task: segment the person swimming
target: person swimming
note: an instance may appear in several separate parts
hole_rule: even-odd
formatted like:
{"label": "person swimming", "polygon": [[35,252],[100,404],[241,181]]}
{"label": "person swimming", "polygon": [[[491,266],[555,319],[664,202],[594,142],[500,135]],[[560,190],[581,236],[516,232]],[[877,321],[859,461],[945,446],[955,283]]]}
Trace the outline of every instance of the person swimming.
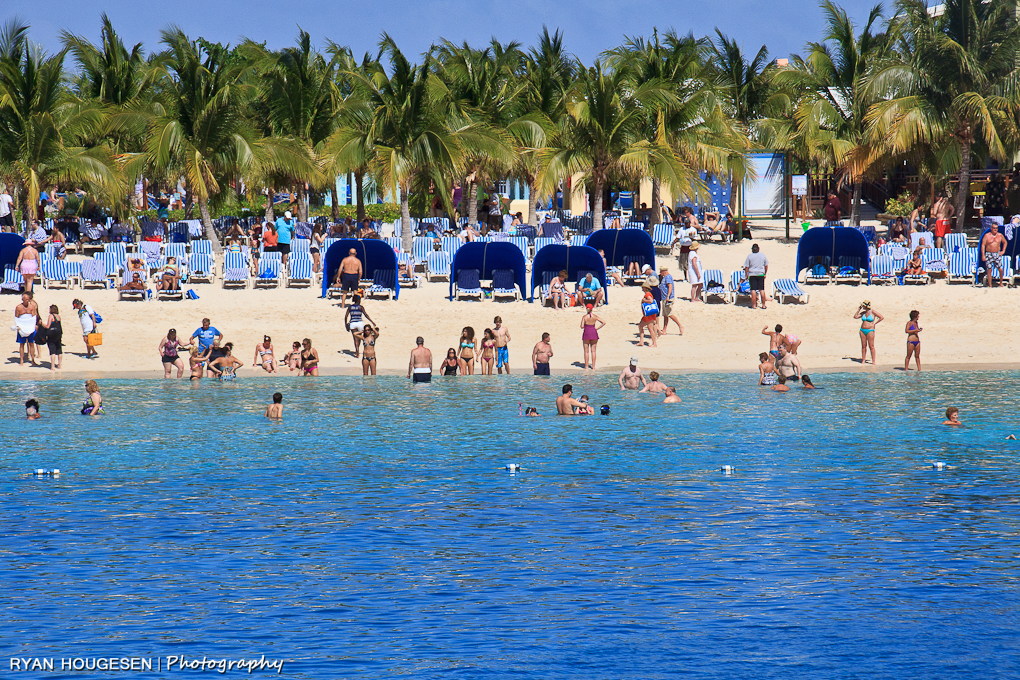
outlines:
{"label": "person swimming", "polygon": [[959,419],[959,409],[954,406],[947,408],[945,414],[946,420],[941,424],[951,426],[959,426],[963,424]]}

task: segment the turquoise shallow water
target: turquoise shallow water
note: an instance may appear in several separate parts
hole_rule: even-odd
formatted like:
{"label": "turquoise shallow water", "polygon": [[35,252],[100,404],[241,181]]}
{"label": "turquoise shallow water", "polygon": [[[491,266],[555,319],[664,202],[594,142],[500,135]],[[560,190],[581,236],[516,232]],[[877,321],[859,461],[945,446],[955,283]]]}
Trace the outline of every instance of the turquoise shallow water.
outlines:
{"label": "turquoise shallow water", "polygon": [[[454,379],[411,388],[402,378],[241,381],[231,384],[143,381],[102,381],[108,416],[92,420],[76,415],[83,394],[80,383],[3,383],[5,440],[0,457],[0,623],[5,657],[192,656],[285,659],[283,678],[383,677],[830,678],[1012,678],[1020,675],[1020,493],[1017,486],[1020,445],[1002,439],[1020,428],[1016,415],[1020,373],[818,375],[822,390],[778,395],[756,388],[750,375],[667,376],[685,402],[668,408],[652,396],[620,392],[608,375],[576,379],[576,391],[613,406],[611,417],[518,419],[518,400],[550,414],[562,381],[529,377]],[[276,388],[286,394],[284,423],[265,423],[260,413]],[[958,431],[938,425],[946,405],[959,405],[966,426]],[[21,403],[31,395],[43,402],[44,421],[25,423]],[[23,474],[37,467],[61,467],[61,479],[32,479]],[[517,476],[500,469],[511,460],[524,466]],[[932,470],[931,460],[946,461],[957,469]]]}

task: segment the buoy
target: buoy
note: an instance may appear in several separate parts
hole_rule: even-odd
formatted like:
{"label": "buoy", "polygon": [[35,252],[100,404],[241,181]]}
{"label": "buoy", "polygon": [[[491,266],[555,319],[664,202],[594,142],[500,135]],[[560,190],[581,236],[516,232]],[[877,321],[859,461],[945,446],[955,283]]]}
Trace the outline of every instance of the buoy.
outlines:
{"label": "buoy", "polygon": [[45,469],[34,469],[34,475],[38,477],[60,477],[60,470],[58,469],[49,470]]}
{"label": "buoy", "polygon": [[946,463],[944,462],[937,461],[932,463],[932,467],[936,470],[943,470],[947,467],[948,467]]}
{"label": "buoy", "polygon": [[720,468],[720,470],[725,474],[731,474],[735,473],[735,469],[733,466],[729,465],[725,465]]}
{"label": "buoy", "polygon": [[515,463],[507,463],[505,468],[508,472],[515,473],[520,471],[520,465]]}

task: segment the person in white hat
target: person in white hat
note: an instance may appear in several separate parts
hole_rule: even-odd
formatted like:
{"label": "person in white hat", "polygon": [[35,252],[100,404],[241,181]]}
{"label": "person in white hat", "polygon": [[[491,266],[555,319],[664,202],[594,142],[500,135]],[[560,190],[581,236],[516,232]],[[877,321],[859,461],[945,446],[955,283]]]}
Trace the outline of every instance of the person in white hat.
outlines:
{"label": "person in white hat", "polygon": [[618,379],[618,382],[621,390],[637,390],[647,385],[643,375],[638,365],[638,356],[631,357],[629,365],[623,369]]}
{"label": "person in white hat", "polygon": [[697,302],[702,302],[703,275],[704,271],[700,259],[698,252],[700,248],[700,244],[696,242],[691,244],[689,253],[687,278],[691,284],[691,291],[690,300],[692,303]]}

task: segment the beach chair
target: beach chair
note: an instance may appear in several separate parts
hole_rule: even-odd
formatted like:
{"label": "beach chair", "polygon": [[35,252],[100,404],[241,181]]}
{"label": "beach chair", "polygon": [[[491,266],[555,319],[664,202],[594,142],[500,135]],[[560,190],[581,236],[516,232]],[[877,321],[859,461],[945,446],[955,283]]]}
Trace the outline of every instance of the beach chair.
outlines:
{"label": "beach chair", "polygon": [[457,252],[463,243],[458,236],[441,236],[442,250],[450,256],[451,262]]}
{"label": "beach chair", "polygon": [[704,286],[704,293],[707,301],[708,297],[715,297],[720,299],[724,302],[729,302],[729,296],[725,278],[721,269],[710,269],[705,271],[703,276]]}
{"label": "beach chair", "polygon": [[966,234],[961,232],[954,232],[952,233],[948,233],[945,238],[945,246],[946,252],[950,255],[959,252],[963,252],[967,247]]}
{"label": "beach chair", "polygon": [[113,254],[105,252],[96,252],[93,259],[102,263],[107,274],[108,279],[110,279],[110,287],[113,287],[123,268],[119,263],[117,257]]}
{"label": "beach chair", "polygon": [[396,252],[400,252],[402,249],[401,238],[398,236],[390,236],[383,239],[391,249],[392,249]]}
{"label": "beach chair", "polygon": [[84,254],[88,248],[94,253],[102,250],[104,246],[103,237],[103,230],[98,226],[90,222],[84,222],[80,224],[81,242],[81,250]]}
{"label": "beach chair", "polygon": [[947,282],[951,283],[973,283],[975,279],[976,261],[976,257],[972,258],[970,253],[964,252],[950,252],[947,268],[948,274]]}
{"label": "beach chair", "polygon": [[935,276],[942,276],[946,271],[946,254],[943,249],[931,247],[922,251],[922,262],[926,273]]}
{"label": "beach chair", "polygon": [[[419,285],[418,277],[412,273],[409,275],[398,274],[398,277],[401,287],[406,287],[417,288]],[[413,272],[413,257],[407,253],[400,253],[397,258],[398,268],[398,273],[400,264],[405,264],[408,266],[408,270]]]}
{"label": "beach chair", "polygon": [[541,249],[547,245],[555,244],[555,239],[547,237],[536,237],[534,243],[534,251],[536,256]]}
{"label": "beach chair", "polygon": [[652,238],[655,249],[671,251],[675,237],[675,232],[674,225],[670,223],[659,224],[654,225]]}
{"label": "beach chair", "polygon": [[734,271],[731,275],[728,290],[731,302],[735,304],[743,297],[749,300],[752,298],[750,291],[746,292],[740,291],[740,285],[744,278],[744,271]]}
{"label": "beach chair", "polygon": [[[48,289],[56,287],[62,287],[68,289],[77,284],[77,276],[72,273],[71,263],[64,260],[59,260],[55,258],[48,258],[43,263],[42,267],[43,283],[43,287]],[[78,270],[80,273],[80,266]]]}
{"label": "beach chair", "polygon": [[159,266],[161,258],[162,243],[147,241],[141,241],[138,245],[140,258],[144,260],[147,268],[150,272]]}
{"label": "beach chair", "polygon": [[250,273],[250,268],[244,257],[243,253],[231,253],[225,253],[224,269],[222,279],[222,284],[223,288],[234,287],[232,288],[241,287],[246,289],[249,287]]}
{"label": "beach chair", "polygon": [[820,284],[825,285],[829,284],[832,280],[830,273],[831,259],[828,257],[822,257],[820,262],[817,261],[810,263],[809,267],[804,270],[805,274],[804,281],[805,284]]}
{"label": "beach chair", "polygon": [[376,270],[374,274],[372,285],[365,289],[365,297],[380,298],[378,297],[395,298],[396,293],[395,278],[395,272],[392,270]]}
{"label": "beach chair", "polygon": [[330,238],[325,238],[321,250],[323,261],[325,258],[326,254],[332,245],[333,245],[341,239],[334,237]]}
{"label": "beach chair", "polygon": [[301,254],[310,254],[311,240],[304,238],[294,238],[291,242],[291,249],[290,253],[291,257],[296,253]]}
{"label": "beach chair", "polygon": [[529,255],[528,239],[524,236],[511,236],[508,240],[522,252],[526,261],[530,260]]}
{"label": "beach chair", "polygon": [[[1015,279],[1014,274],[1014,269],[1009,257],[1002,257],[1002,281],[1003,285],[1011,285]],[[976,267],[976,280],[978,284],[983,285],[985,280],[987,263],[986,260],[985,267]],[[993,267],[992,272],[993,282],[999,279],[998,271]]]}
{"label": "beach chair", "polygon": [[785,304],[788,299],[795,298],[800,302],[805,304],[809,302],[809,295],[794,279],[778,279],[773,282],[774,294],[780,304]]}
{"label": "beach chair", "polygon": [[[627,271],[631,264],[637,262],[639,272],[646,263],[643,256],[624,256],[624,263],[623,272]],[[641,282],[645,278],[643,274],[633,275],[628,275],[624,272],[621,277],[625,283],[634,282]],[[719,281],[722,282],[722,278],[720,273]]]}
{"label": "beach chair", "polygon": [[454,299],[460,299],[463,297],[471,297],[481,300],[483,295],[480,283],[480,271],[476,269],[463,269],[458,272],[455,288]]}
{"label": "beach chair", "polygon": [[874,284],[897,282],[897,270],[893,259],[890,255],[878,254],[872,261],[872,267],[871,282]]}
{"label": "beach chair", "polygon": [[448,281],[451,274],[451,270],[452,260],[451,255],[444,251],[434,251],[429,253],[426,263],[425,271],[426,279],[430,282],[438,278],[444,278]]}
{"label": "beach chair", "polygon": [[310,287],[316,283],[316,275],[313,268],[313,262],[310,253],[296,253],[292,252],[288,260],[286,284],[287,287]]}
{"label": "beach chair", "polygon": [[[118,300],[122,301],[131,299],[136,300],[148,301],[150,298],[150,292],[148,288],[148,273],[144,271],[128,271],[124,270],[120,286],[118,286]],[[133,281],[134,274],[139,274],[142,281],[146,287],[141,290],[122,290],[123,285]]]}
{"label": "beach chair", "polygon": [[191,253],[194,254],[199,254],[212,255],[213,253],[211,241],[202,239],[203,240],[195,240],[190,243]]}
{"label": "beach chair", "polygon": [[184,294],[183,285],[185,281],[184,276],[185,268],[178,262],[178,270],[181,275],[177,288],[161,290],[158,288],[162,278],[158,273],[156,279],[157,284],[155,288],[154,295],[156,300],[161,301],[174,300],[179,301],[184,299]]}
{"label": "beach chair", "polygon": [[837,260],[837,271],[834,278],[836,284],[843,283],[851,283],[859,285],[863,279],[862,272],[863,268],[863,264],[860,257],[850,256],[840,256]]}
{"label": "beach chair", "polygon": [[935,236],[930,232],[914,232],[910,234],[910,254],[919,247],[922,240],[924,240],[924,248],[930,248],[935,246]]}
{"label": "beach chair", "polygon": [[429,253],[433,252],[432,238],[417,236],[412,239],[412,255],[414,259],[414,264],[416,268],[419,266],[425,267]]}
{"label": "beach chair", "polygon": [[258,269],[253,284],[255,288],[270,288],[281,286],[283,272],[282,257],[281,253],[277,252],[270,252],[262,254],[258,261]]}
{"label": "beach chair", "polygon": [[24,279],[20,272],[12,265],[6,265],[4,268],[4,275],[2,283],[0,283],[0,290],[8,290],[16,293],[21,291],[25,284]]}
{"label": "beach chair", "polygon": [[493,272],[492,287],[493,285],[493,300],[510,298],[515,301],[519,298],[519,291],[515,284],[514,273],[512,269],[495,269]]}
{"label": "beach chair", "polygon": [[87,258],[82,263],[80,283],[83,289],[94,288],[108,288],[109,286],[107,275],[107,271],[103,262],[94,258]]}
{"label": "beach chair", "polygon": [[[903,284],[927,284],[931,282],[931,276],[926,272],[920,273],[922,274],[912,275],[904,274],[902,278]],[[903,269],[906,269],[906,260],[903,263]]]}
{"label": "beach chair", "polygon": [[215,278],[215,261],[211,254],[198,253],[194,253],[189,257],[188,266],[189,281],[194,282],[213,283]]}
{"label": "beach chair", "polygon": [[587,236],[588,235],[576,234],[571,237],[569,246],[582,246],[586,244]]}

